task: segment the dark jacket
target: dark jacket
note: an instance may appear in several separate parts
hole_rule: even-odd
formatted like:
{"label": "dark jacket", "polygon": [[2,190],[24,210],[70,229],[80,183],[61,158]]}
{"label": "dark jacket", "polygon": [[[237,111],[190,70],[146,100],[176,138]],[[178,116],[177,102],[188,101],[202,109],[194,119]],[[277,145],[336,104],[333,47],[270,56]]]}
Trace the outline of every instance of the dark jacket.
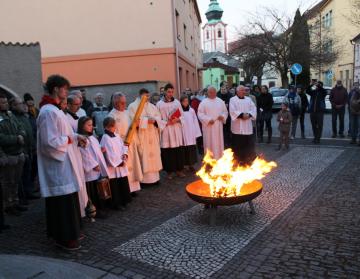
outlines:
{"label": "dark jacket", "polygon": [[25,131],[25,135],[26,134],[24,138],[25,142],[24,150],[30,157],[35,149],[35,143],[33,139],[33,131],[29,118],[25,115],[26,114],[13,112],[14,115],[18,121],[21,126],[21,130]]}
{"label": "dark jacket", "polygon": [[261,93],[257,98],[257,106],[259,110],[261,109],[265,112],[270,112],[272,111],[272,107],[274,102],[273,103],[273,98],[272,94],[268,93],[265,94]]}
{"label": "dark jacket", "polygon": [[23,151],[23,146],[18,143],[18,136],[20,135],[25,138],[26,134],[24,130],[22,130],[21,125],[13,114],[9,111],[10,112],[0,112],[0,147],[6,155],[20,155]]}
{"label": "dark jacket", "polygon": [[217,97],[224,101],[227,107],[228,107],[228,105],[232,96],[229,92],[225,94],[222,94],[219,90],[217,93]]}
{"label": "dark jacket", "polygon": [[87,116],[91,116],[93,111],[93,106],[92,102],[86,99],[84,99],[82,104],[81,108],[84,109],[87,115]]}
{"label": "dark jacket", "polygon": [[306,91],[307,94],[311,96],[309,107],[309,111],[310,113],[321,112],[325,112],[325,107],[326,109],[325,102],[325,98],[327,94],[327,91],[322,87],[317,87],[314,91],[310,85]]}
{"label": "dark jacket", "polygon": [[[277,120],[279,124],[279,131],[285,133],[289,133],[290,131],[292,119],[292,114],[287,109],[286,111],[280,110],[277,116]],[[284,121],[280,121],[281,117],[283,120]]]}
{"label": "dark jacket", "polygon": [[331,91],[329,99],[332,105],[332,107],[339,106],[345,107],[347,103],[348,99],[348,93],[346,89],[342,86],[338,87],[339,86],[335,86]]}
{"label": "dark jacket", "polygon": [[299,95],[301,99],[301,112],[302,114],[306,112],[309,106],[309,103],[307,95],[304,93],[303,93],[299,94]]}
{"label": "dark jacket", "polygon": [[352,90],[352,96],[350,102],[350,109],[351,113],[356,115],[360,115],[360,91],[359,89],[357,89]]}

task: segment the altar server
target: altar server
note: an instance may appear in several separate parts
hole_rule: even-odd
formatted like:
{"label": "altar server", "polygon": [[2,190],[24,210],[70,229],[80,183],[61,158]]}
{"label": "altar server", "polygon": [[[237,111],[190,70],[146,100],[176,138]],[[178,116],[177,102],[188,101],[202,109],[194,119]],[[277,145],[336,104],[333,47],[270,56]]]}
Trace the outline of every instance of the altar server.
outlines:
{"label": "altar server", "polygon": [[115,124],[115,120],[111,117],[106,117],[103,122],[105,133],[102,138],[100,144],[103,150],[107,164],[111,190],[112,196],[112,208],[116,210],[120,210],[125,208],[127,204],[131,201],[130,188],[129,189],[128,174],[129,174],[128,169],[126,165],[128,149],[124,144],[120,136],[115,133],[116,128]]}
{"label": "altar server", "polygon": [[204,145],[204,152],[210,151],[215,159],[218,159],[222,157],[224,149],[224,143],[223,126],[226,122],[228,115],[228,111],[225,104],[221,99],[216,96],[217,93],[215,87],[208,87],[208,94],[207,98],[203,100],[200,104],[198,108],[198,117],[201,122],[202,126],[203,137]]}
{"label": "altar server", "polygon": [[255,139],[253,135],[253,126],[252,121],[256,120],[257,113],[256,106],[250,98],[245,96],[246,90],[245,86],[239,86],[237,89],[236,96],[232,97],[230,100],[229,108],[231,120],[232,144],[232,148],[234,152],[234,156],[239,164],[244,165],[251,164],[256,157],[255,146]]}

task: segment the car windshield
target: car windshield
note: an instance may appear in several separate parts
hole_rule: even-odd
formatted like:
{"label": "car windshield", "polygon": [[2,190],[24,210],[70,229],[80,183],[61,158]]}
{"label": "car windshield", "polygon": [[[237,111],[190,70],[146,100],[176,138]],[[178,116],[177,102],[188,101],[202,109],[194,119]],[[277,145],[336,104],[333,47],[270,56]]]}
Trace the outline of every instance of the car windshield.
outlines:
{"label": "car windshield", "polygon": [[288,90],[286,89],[275,89],[277,90],[273,90],[270,92],[273,96],[274,97],[279,97],[286,96],[288,92]]}

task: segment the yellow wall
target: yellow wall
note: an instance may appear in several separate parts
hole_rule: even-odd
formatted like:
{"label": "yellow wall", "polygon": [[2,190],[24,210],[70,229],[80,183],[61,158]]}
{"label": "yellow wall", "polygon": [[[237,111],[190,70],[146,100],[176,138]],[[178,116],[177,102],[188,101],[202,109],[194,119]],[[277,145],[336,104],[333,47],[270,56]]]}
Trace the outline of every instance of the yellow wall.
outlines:
{"label": "yellow wall", "polygon": [[171,1],[167,0],[59,0],[1,0],[0,9],[0,40],[7,42],[40,42],[43,57],[48,57],[119,51],[174,47],[173,31],[171,7]]}
{"label": "yellow wall", "polygon": [[[321,70],[324,71],[330,69],[335,73],[332,82],[332,87],[337,79],[341,79],[340,71],[343,71],[343,83],[349,87],[350,87],[353,81],[353,72],[354,52],[353,47],[349,41],[356,36],[360,31],[350,23],[349,18],[351,15],[351,0],[331,0],[321,8],[320,14],[317,14],[315,18],[313,18],[308,21],[309,25],[314,25],[314,21],[321,19],[332,9],[332,25],[328,31],[321,26],[322,30],[322,34],[328,33],[331,37],[334,37],[334,41],[337,41],[337,45],[340,49],[340,54],[338,59],[333,65]],[[312,78],[319,78],[318,69],[313,69],[312,74]],[[349,80],[346,80],[346,71],[349,71]],[[324,76],[323,73],[319,79],[324,80]],[[311,39],[319,39],[316,35]]]}

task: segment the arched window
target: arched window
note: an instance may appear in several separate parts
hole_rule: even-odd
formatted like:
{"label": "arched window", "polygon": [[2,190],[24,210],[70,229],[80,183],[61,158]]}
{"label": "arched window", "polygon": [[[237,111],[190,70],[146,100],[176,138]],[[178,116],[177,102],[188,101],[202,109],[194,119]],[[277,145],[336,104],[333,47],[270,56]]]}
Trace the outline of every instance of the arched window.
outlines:
{"label": "arched window", "polygon": [[218,30],[218,38],[222,38],[222,31],[220,30]]}
{"label": "arched window", "polygon": [[209,39],[209,31],[206,31],[206,39]]}

